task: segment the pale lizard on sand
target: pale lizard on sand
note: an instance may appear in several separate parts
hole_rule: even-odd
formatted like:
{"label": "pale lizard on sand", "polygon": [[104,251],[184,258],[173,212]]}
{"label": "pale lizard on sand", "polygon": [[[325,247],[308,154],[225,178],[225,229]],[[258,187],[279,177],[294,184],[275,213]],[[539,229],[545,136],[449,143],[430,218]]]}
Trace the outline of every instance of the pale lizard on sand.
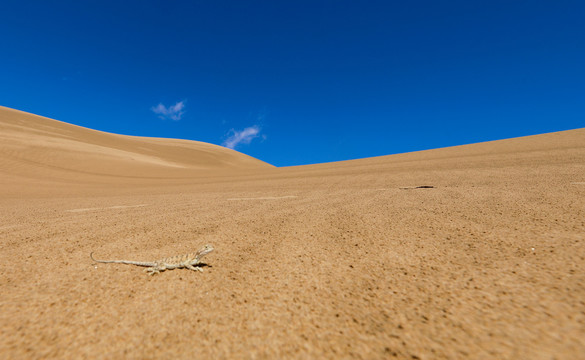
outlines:
{"label": "pale lizard on sand", "polygon": [[215,249],[210,245],[206,245],[196,252],[167,258],[166,258],[152,262],[145,262],[121,260],[97,260],[93,258],[93,252],[89,254],[92,260],[101,263],[116,263],[134,265],[149,267],[144,271],[151,275],[158,274],[159,272],[179,268],[187,268],[191,270],[204,272],[202,268],[194,266],[198,265],[203,257],[213,251]]}

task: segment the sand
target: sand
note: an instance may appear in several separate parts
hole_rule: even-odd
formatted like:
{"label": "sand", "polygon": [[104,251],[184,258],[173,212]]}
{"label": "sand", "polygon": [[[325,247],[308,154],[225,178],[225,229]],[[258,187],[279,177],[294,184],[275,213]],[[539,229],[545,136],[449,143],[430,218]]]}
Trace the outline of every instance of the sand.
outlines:
{"label": "sand", "polygon": [[[577,359],[585,352],[585,129],[405,154],[325,164],[278,168],[234,151],[209,144],[179,140],[138,138],[104,133],[5,108],[0,111],[0,358],[197,358],[208,358],[505,359]],[[204,259],[203,273],[181,269],[149,277],[137,266],[92,263],[88,255],[93,251],[98,258],[148,260],[194,251],[208,242],[217,249]]]}

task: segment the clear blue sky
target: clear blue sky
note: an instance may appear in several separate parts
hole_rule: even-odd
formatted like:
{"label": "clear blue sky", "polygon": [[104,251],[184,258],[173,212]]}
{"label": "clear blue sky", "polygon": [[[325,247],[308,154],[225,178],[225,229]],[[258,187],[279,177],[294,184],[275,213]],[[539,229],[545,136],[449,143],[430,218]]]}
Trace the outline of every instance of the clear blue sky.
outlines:
{"label": "clear blue sky", "polygon": [[387,1],[247,1],[49,1],[3,0],[0,5],[0,104],[94,129],[123,134],[190,139],[225,145],[278,166],[326,162],[382,155],[585,127],[585,1],[581,0]]}

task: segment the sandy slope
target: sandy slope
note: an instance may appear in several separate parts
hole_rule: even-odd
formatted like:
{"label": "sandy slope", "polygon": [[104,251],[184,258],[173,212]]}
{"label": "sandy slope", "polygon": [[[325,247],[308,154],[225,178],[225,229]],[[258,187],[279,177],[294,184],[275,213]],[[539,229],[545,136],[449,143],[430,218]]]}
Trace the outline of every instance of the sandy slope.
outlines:
{"label": "sandy slope", "polygon": [[[6,184],[0,192],[7,195],[13,192],[9,185],[23,181],[27,185],[18,189],[19,193],[31,193],[30,185],[36,184],[38,188],[46,182],[68,190],[70,185],[91,184],[137,184],[149,180],[172,179],[186,179],[223,171],[253,170],[273,167],[266,163],[238,152],[219,146],[201,142],[171,139],[135,137],[106,133],[77,126],[11,109],[0,106],[0,184]],[[48,192],[53,194],[56,189]]]}
{"label": "sandy slope", "polygon": [[[156,139],[141,139],[95,132],[6,109],[0,109],[0,304],[0,358],[162,358],[390,358],[479,358],[574,359],[585,353],[585,129],[444,149],[335,163],[277,169],[240,154],[206,144]],[[206,243],[214,244],[216,251],[207,257],[203,273],[175,269],[150,278],[134,265],[93,264],[88,255],[93,250],[98,257],[146,260],[192,251]]]}

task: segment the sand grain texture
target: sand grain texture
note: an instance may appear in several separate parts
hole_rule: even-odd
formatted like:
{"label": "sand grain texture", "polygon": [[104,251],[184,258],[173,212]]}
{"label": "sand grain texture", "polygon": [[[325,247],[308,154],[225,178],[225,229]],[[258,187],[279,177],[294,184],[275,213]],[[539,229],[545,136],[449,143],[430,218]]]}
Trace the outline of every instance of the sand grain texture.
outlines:
{"label": "sand grain texture", "polygon": [[[188,141],[138,138],[103,133],[0,107],[0,358],[233,358],[494,359],[576,359],[585,354],[585,129],[414,153],[318,165],[276,168],[248,156],[212,145]],[[150,260],[194,251],[207,242],[217,249],[204,259],[204,273],[175,269],[150,278],[137,266],[92,263],[89,252],[102,259]]]}

